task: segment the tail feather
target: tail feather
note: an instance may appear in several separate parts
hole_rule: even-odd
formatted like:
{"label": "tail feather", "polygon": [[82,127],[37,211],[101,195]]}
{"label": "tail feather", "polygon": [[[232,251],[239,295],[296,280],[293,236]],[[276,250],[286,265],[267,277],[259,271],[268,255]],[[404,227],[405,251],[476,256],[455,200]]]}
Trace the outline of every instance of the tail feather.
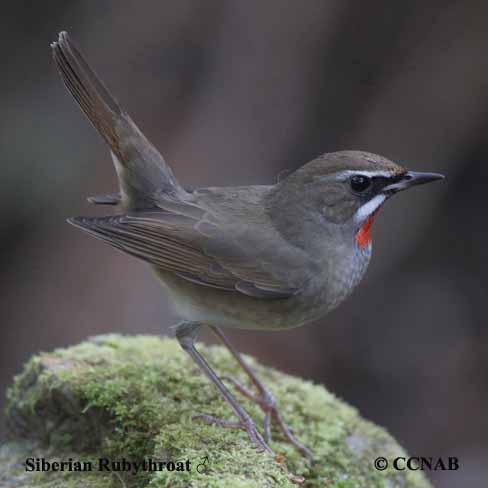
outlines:
{"label": "tail feather", "polygon": [[110,147],[113,154],[121,189],[122,204],[129,208],[144,208],[152,205],[158,192],[168,193],[182,197],[186,192],[181,188],[172,171],[156,148],[151,144],[121,107],[92,69],[66,32],[60,32],[58,41],[51,44],[53,57],[65,85],[93,125]]}
{"label": "tail feather", "polygon": [[121,201],[121,195],[118,193],[113,193],[115,194],[99,195],[87,197],[88,202],[97,205],[119,205]]}

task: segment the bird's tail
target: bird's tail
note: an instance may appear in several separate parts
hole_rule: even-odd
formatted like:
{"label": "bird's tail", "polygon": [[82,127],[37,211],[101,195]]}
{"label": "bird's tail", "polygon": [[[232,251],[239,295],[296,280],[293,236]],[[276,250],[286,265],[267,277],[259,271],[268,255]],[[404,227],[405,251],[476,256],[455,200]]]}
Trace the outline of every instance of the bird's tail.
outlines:
{"label": "bird's tail", "polygon": [[170,194],[177,198],[182,196],[186,193],[179,184],[172,171],[156,148],[151,144],[121,107],[94,72],[66,32],[60,32],[58,41],[51,44],[53,57],[65,85],[91,122],[111,149],[120,185],[122,204],[131,209],[152,207],[158,192]]}

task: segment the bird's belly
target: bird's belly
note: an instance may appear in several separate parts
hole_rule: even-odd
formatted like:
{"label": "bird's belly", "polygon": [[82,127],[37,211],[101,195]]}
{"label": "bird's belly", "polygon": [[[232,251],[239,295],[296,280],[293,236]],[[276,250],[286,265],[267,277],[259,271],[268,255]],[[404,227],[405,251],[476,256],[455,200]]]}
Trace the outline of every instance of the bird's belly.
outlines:
{"label": "bird's belly", "polygon": [[368,256],[354,256],[339,269],[326,269],[315,277],[303,291],[292,297],[284,299],[260,299],[248,296],[239,292],[221,290],[196,284],[159,269],[155,270],[158,277],[168,291],[171,302],[178,315],[187,320],[198,321],[225,327],[248,329],[273,330],[293,328],[318,319],[336,307],[348,296],[364,275],[369,260]]}

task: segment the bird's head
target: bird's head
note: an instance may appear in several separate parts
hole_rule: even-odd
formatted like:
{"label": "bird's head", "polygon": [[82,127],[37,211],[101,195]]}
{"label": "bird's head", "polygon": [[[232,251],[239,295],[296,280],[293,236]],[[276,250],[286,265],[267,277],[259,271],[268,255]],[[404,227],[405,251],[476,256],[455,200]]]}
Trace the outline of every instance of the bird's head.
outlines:
{"label": "bird's head", "polygon": [[[370,228],[375,215],[387,199],[398,192],[416,185],[427,183],[443,178],[441,174],[409,171],[405,168],[379,155],[360,151],[341,151],[323,155],[306,164],[276,185],[272,195],[271,215],[276,208],[289,210],[293,221],[301,221],[305,227],[317,227],[319,234],[323,229],[333,237],[347,238],[352,236],[359,247],[367,247],[370,243]],[[285,223],[290,218],[282,217],[280,230],[286,234],[295,241],[300,245],[299,226]]]}

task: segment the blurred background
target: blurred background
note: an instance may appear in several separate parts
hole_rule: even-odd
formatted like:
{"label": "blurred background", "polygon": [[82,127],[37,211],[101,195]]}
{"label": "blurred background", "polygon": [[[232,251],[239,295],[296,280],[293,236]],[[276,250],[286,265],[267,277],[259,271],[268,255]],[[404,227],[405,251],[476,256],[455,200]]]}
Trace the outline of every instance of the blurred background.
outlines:
{"label": "blurred background", "polygon": [[76,343],[91,335],[110,332],[166,334],[175,321],[164,293],[147,267],[65,224],[66,216],[101,212],[89,207],[85,196],[117,190],[109,152],[65,91],[51,60],[49,46],[61,29],[69,30],[103,79],[146,134],[158,146],[186,186],[272,183],[281,171],[296,168],[321,153],[344,149],[359,149],[380,153],[413,169],[446,173],[446,181],[397,196],[383,209],[374,227],[374,257],[364,282],[344,305],[314,325],[282,333],[229,332],[236,345],[267,364],[323,384],[360,410],[364,416],[386,427],[414,455],[459,457],[460,471],[428,474],[438,487],[482,486],[488,475],[488,329],[486,325],[487,282],[488,126],[487,2],[412,1],[406,2],[333,0],[285,1],[68,1],[6,2],[1,6],[0,153],[2,173],[0,180],[0,397],[31,354]]}

